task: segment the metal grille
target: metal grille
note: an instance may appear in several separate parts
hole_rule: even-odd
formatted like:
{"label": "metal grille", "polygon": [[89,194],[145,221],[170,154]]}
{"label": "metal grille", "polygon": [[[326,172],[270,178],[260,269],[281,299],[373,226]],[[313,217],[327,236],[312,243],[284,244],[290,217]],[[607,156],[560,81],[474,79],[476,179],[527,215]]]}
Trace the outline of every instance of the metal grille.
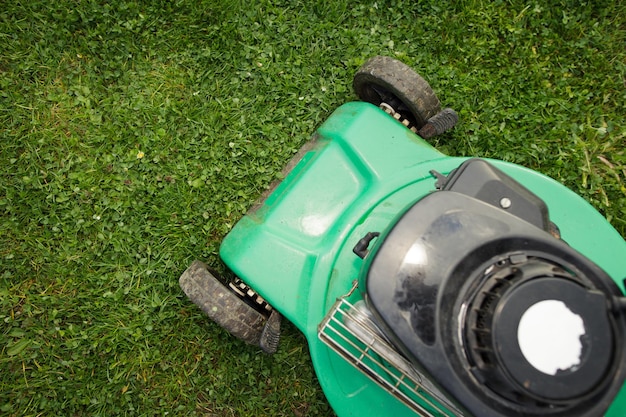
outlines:
{"label": "metal grille", "polygon": [[405,357],[399,354],[372,320],[371,314],[362,300],[352,304],[346,300],[352,291],[348,295],[338,299],[319,326],[318,335],[323,342],[343,357],[350,363],[391,394],[413,410],[420,416],[464,416],[461,412],[427,379],[418,372]]}

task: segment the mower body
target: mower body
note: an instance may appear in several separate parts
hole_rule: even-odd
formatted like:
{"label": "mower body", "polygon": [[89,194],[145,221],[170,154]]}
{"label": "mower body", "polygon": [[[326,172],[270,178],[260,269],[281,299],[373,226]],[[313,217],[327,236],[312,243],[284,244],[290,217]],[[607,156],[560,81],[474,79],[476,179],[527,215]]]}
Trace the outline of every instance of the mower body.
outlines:
{"label": "mower body", "polygon": [[[306,336],[316,374],[328,400],[338,416],[415,416],[415,412],[360,371],[320,340],[320,326],[338,298],[348,295],[352,303],[358,302],[363,293],[353,290],[364,261],[353,252],[353,248],[368,232],[385,230],[414,203],[435,191],[437,178],[433,171],[447,175],[467,159],[445,156],[373,104],[353,101],[338,108],[319,129],[288,166],[285,178],[241,219],[223,241],[219,254],[229,268],[256,291]],[[605,271],[623,292],[624,264],[626,257],[626,243],[611,225],[583,199],[559,183],[527,168],[496,160],[488,161],[530,190],[546,204],[552,221],[559,227],[562,239]],[[605,415],[615,417],[626,415],[626,388],[622,388]],[[424,415],[454,415],[444,401],[422,403]],[[437,391],[437,381],[431,381]]]}

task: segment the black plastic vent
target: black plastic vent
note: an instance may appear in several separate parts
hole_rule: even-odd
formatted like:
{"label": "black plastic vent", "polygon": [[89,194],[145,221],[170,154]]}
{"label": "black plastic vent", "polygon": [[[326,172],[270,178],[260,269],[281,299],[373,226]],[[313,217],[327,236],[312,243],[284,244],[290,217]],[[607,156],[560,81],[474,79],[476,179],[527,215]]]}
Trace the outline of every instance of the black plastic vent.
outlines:
{"label": "black plastic vent", "polygon": [[[504,260],[500,260],[486,269],[482,281],[468,305],[464,331],[466,355],[476,378],[495,393],[514,402],[531,405],[535,408],[549,407],[552,411],[560,406],[566,406],[569,400],[593,392],[602,378],[611,354],[605,351],[603,358],[592,357],[591,351],[606,348],[610,350],[613,343],[609,332],[593,334],[594,346],[590,345],[589,336],[584,336],[583,351],[584,360],[580,368],[550,376],[542,373],[525,360],[518,343],[517,332],[521,314],[538,301],[545,299],[563,300],[572,305],[571,301],[592,293],[562,267],[544,259],[515,254]],[[589,313],[578,305],[574,305],[588,327],[608,328],[607,320],[600,314]],[[564,380],[570,380],[569,384],[562,385]]]}

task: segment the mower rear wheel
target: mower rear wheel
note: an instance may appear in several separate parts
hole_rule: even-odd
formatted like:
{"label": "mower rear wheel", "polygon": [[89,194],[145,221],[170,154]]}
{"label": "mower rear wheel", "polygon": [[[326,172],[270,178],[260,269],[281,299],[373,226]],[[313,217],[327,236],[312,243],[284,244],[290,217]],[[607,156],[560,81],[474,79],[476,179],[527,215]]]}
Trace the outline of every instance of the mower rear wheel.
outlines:
{"label": "mower rear wheel", "polygon": [[353,87],[355,92],[360,99],[378,106],[382,103],[386,103],[399,113],[418,129],[425,125],[428,120],[440,112],[441,108],[440,102],[435,93],[427,82],[409,66],[395,59],[384,56],[375,56],[362,65],[355,75],[353,81]]}

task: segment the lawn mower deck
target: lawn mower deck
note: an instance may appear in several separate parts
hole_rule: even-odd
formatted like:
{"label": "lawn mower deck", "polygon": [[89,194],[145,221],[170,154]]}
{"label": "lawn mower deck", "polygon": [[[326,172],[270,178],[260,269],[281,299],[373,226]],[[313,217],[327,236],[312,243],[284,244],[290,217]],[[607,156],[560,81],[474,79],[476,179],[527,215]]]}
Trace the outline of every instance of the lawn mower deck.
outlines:
{"label": "lawn mower deck", "polygon": [[[206,265],[196,261],[180,278],[182,288],[211,318],[237,336],[272,353],[277,347],[281,315],[296,325],[306,336],[318,380],[338,416],[474,415],[479,416],[524,415],[549,416],[597,415],[622,416],[626,410],[624,335],[625,327],[622,279],[625,275],[626,242],[591,205],[562,185],[537,172],[504,161],[451,157],[441,154],[415,132],[427,137],[443,132],[457,121],[453,112],[440,109],[436,95],[395,61],[378,57],[365,64],[355,78],[355,90],[366,102],[350,102],[338,108],[319,128],[289,165],[285,177],[234,226],[221,245],[220,257],[240,280],[229,288]],[[545,301],[561,302],[572,315],[558,322],[573,329],[582,321],[582,333],[567,333],[582,344],[572,363],[552,372],[534,362],[535,353],[525,353],[523,344],[542,345],[516,332],[531,309]],[[543,324],[531,320],[530,335],[535,328]]]}

